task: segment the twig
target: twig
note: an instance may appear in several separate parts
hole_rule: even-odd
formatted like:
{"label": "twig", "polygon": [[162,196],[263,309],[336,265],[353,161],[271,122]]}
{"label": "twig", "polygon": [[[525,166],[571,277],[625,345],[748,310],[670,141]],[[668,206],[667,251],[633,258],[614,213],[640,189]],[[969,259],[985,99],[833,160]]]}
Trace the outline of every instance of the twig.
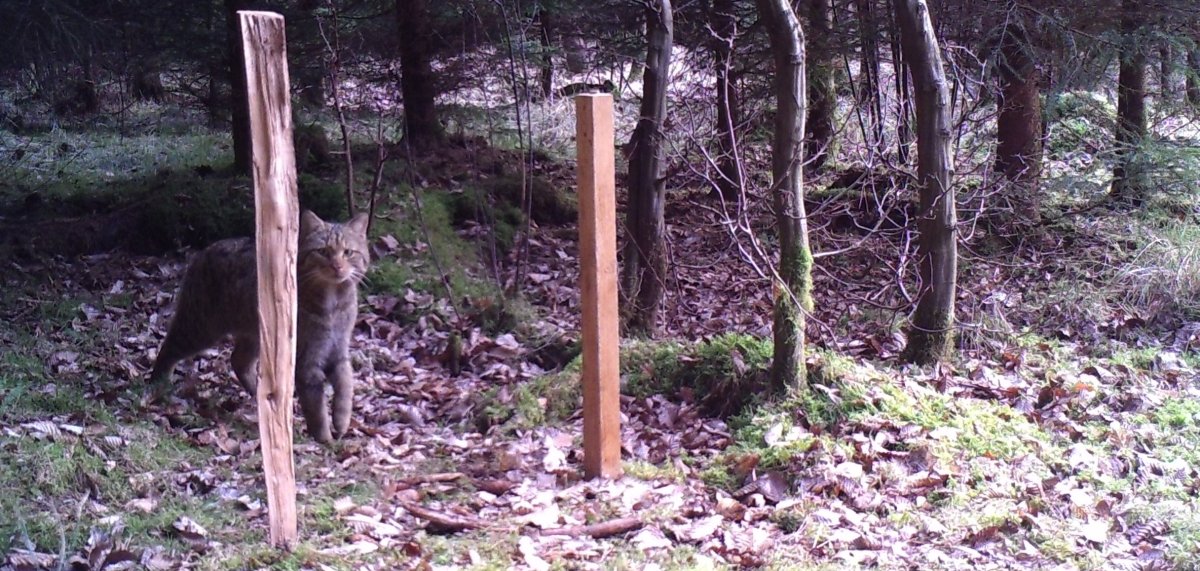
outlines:
{"label": "twig", "polygon": [[473,516],[462,516],[433,510],[412,502],[402,502],[401,505],[414,516],[427,521],[438,530],[454,532],[482,528],[487,523]]}
{"label": "twig", "polygon": [[401,480],[407,484],[412,485],[430,483],[439,483],[455,481],[466,477],[462,472],[447,472],[414,476]]}
{"label": "twig", "polygon": [[339,75],[341,50],[338,20],[338,12],[335,0],[329,0],[328,5],[331,12],[333,43],[327,38],[320,18],[317,19],[318,27],[322,38],[330,54],[329,68],[328,72],[333,101],[342,137],[343,152],[345,161],[346,197],[348,214],[353,217],[356,210],[354,200],[354,184],[353,163],[350,137],[341,100],[338,79]]}
{"label": "twig", "polygon": [[[58,571],[64,571],[66,568],[67,559],[66,554],[67,547],[66,534],[66,523],[58,527],[60,548],[58,561],[59,561]],[[90,499],[91,489],[85,489],[83,495],[76,507],[74,520],[75,524],[79,522],[84,507]]]}
{"label": "twig", "polygon": [[636,517],[626,517],[588,525],[568,526],[543,530],[542,535],[560,535],[572,537],[586,536],[599,539],[622,534],[639,529],[644,525],[643,521]]}
{"label": "twig", "polygon": [[384,167],[389,155],[386,145],[384,143],[382,133],[382,120],[377,126],[376,136],[377,148],[376,170],[369,193],[368,220],[368,232],[374,220],[376,209],[377,195],[383,179]]}

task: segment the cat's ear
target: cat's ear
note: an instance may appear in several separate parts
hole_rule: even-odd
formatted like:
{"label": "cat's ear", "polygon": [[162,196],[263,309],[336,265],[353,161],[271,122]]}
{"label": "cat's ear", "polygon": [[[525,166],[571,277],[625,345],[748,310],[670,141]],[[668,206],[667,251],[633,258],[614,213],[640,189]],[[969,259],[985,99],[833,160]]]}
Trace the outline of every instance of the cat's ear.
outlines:
{"label": "cat's ear", "polygon": [[300,235],[304,236],[324,228],[325,224],[316,214],[309,210],[304,210],[300,219]]}
{"label": "cat's ear", "polygon": [[366,235],[369,219],[369,212],[360,212],[347,223],[347,226],[355,232],[364,236]]}

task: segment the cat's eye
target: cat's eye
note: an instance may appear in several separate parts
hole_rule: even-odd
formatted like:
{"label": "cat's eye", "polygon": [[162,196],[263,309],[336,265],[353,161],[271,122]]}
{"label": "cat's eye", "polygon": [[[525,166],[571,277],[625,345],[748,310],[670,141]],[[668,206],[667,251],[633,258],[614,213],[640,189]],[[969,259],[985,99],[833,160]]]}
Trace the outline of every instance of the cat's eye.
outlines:
{"label": "cat's eye", "polygon": [[355,253],[354,251],[349,249],[345,249],[343,252],[343,255],[348,258],[352,257]]}

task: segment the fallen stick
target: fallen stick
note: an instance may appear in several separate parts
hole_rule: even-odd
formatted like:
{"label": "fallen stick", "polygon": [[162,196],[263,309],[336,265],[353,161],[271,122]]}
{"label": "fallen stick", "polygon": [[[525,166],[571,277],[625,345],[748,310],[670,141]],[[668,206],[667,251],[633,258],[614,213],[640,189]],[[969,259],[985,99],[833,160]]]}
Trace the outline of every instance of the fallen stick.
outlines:
{"label": "fallen stick", "polygon": [[401,505],[414,516],[427,521],[431,524],[431,531],[441,531],[454,532],[482,528],[486,523],[472,516],[460,516],[430,509],[415,503],[407,502],[402,502]]}
{"label": "fallen stick", "polygon": [[568,526],[543,530],[542,535],[562,535],[574,537],[588,536],[597,539],[618,535],[641,528],[644,524],[638,517],[626,517],[588,525]]}
{"label": "fallen stick", "polygon": [[404,478],[402,481],[407,484],[414,485],[432,483],[441,483],[455,481],[466,477],[462,472],[449,472],[447,473],[440,473],[420,475]]}

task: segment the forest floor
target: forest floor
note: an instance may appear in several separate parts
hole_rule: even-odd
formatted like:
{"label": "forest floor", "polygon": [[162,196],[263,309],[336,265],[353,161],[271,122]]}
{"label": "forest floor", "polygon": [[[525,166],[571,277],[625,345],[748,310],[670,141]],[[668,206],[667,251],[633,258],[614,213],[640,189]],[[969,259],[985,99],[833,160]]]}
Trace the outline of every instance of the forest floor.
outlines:
{"label": "forest floor", "polygon": [[[745,260],[748,235],[770,242],[766,207],[746,212],[751,234],[732,233],[718,204],[698,191],[673,193],[668,208],[673,273],[664,312],[663,341],[625,341],[622,350],[623,479],[587,482],[581,478],[577,365],[569,348],[579,319],[575,226],[549,221],[531,227],[527,262],[518,273],[518,249],[485,263],[498,234],[455,210],[507,156],[469,143],[398,176],[372,233],[376,259],[353,340],[358,386],[351,434],[328,449],[314,444],[297,424],[296,461],[302,542],[288,554],[265,545],[265,502],[254,405],[230,378],[227,347],[179,367],[176,393],[164,403],[149,403],[142,381],[162,338],[188,250],[150,256],[119,252],[51,257],[10,249],[0,279],[0,569],[437,569],[1196,569],[1200,547],[1200,324],[1181,302],[1170,302],[1155,266],[1182,273],[1198,262],[1183,240],[1143,237],[1143,224],[1120,212],[1096,208],[1015,243],[964,229],[959,358],[927,369],[900,364],[907,269],[896,259],[906,241],[903,227],[866,235],[848,229],[838,216],[858,212],[844,194],[821,193],[812,228],[817,250],[852,249],[817,261],[809,389],[776,401],[755,394],[770,360],[770,284]],[[175,176],[245,197],[245,181],[200,168],[214,159],[174,148],[168,169],[137,181],[150,190]],[[533,171],[556,187],[572,185],[571,164],[541,159]],[[68,151],[49,137],[22,142],[48,157]],[[505,302],[493,283],[520,278],[521,300]],[[445,358],[455,336],[461,340],[462,362]],[[179,138],[179,144],[205,150],[208,140]],[[1194,237],[1194,220],[1170,230]],[[118,175],[96,186],[122,184]]]}

